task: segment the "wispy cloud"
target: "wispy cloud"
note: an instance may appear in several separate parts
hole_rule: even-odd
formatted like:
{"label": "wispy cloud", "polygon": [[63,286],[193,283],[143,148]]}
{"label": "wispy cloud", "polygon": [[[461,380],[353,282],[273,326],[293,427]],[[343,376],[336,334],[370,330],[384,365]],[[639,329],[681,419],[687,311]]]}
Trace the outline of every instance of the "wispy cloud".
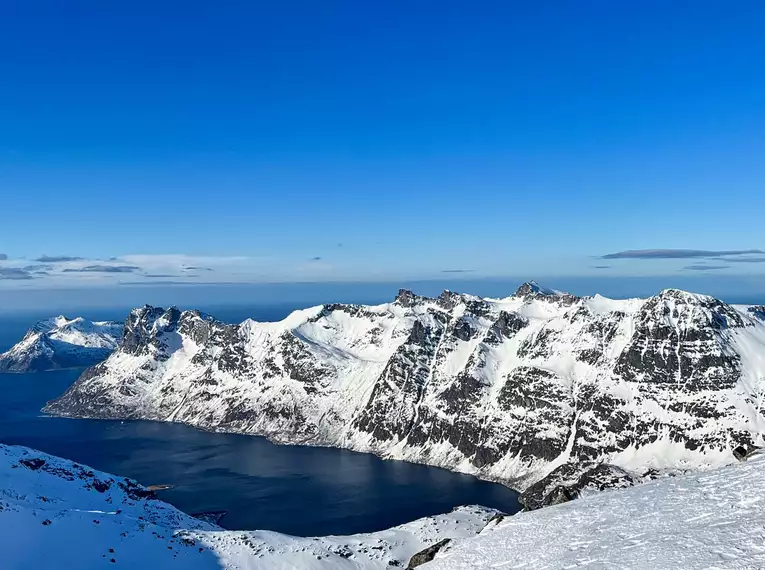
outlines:
{"label": "wispy cloud", "polygon": [[0,267],[0,280],[30,280],[35,278],[33,275],[23,269],[19,268],[12,268]]}
{"label": "wispy cloud", "polygon": [[[34,279],[35,286],[44,287],[62,285],[70,286],[79,283],[94,285],[120,285],[129,274],[132,280],[155,284],[166,280],[194,284],[204,281],[225,282],[244,282],[263,274],[263,269],[273,262],[273,258],[233,256],[199,256],[180,254],[143,254],[89,258],[70,255],[45,255],[35,258],[33,262],[24,257],[3,259],[0,263],[4,270],[0,277],[4,282]],[[325,264],[321,261],[311,261],[312,270],[323,271]]]}
{"label": "wispy cloud", "polygon": [[8,255],[3,253],[0,253],[0,261],[3,261],[8,259]]}
{"label": "wispy cloud", "polygon": [[764,250],[757,249],[739,250],[706,250],[684,249],[645,249],[641,250],[627,250],[600,256],[601,259],[680,259],[703,258],[712,258],[726,256],[737,256],[753,254],[765,254]]}
{"label": "wispy cloud", "polygon": [[440,272],[444,273],[470,273],[476,271],[473,269],[445,269]]}
{"label": "wispy cloud", "polygon": [[81,257],[69,256],[52,256],[44,255],[39,258],[35,259],[35,261],[43,263],[56,263],[65,262],[82,261],[86,258]]}
{"label": "wispy cloud", "polygon": [[240,285],[243,283],[239,281],[204,281],[182,280],[165,280],[151,281],[145,280],[147,281],[121,281],[117,284],[120,286],[146,286],[169,285],[183,285],[187,286],[210,285]]}
{"label": "wispy cloud", "polygon": [[199,256],[180,254],[132,254],[121,256],[114,260],[133,265],[137,265],[144,268],[171,267],[178,269],[191,266],[196,267],[203,266],[207,267],[226,266],[243,263],[253,259],[245,256]]}
{"label": "wispy cloud", "polygon": [[683,268],[684,270],[697,271],[706,271],[728,269],[730,266],[722,265],[715,265],[693,264],[695,265],[690,265]]}
{"label": "wispy cloud", "polygon": [[66,273],[132,273],[140,270],[140,267],[136,266],[114,265],[91,265],[80,268],[67,268],[62,271]]}
{"label": "wispy cloud", "polygon": [[[143,277],[150,278],[150,279],[159,278],[176,278],[179,276],[172,274],[144,274]],[[188,277],[192,277],[194,276],[190,276]]]}
{"label": "wispy cloud", "polygon": [[732,257],[728,258],[713,258],[710,260],[716,261],[720,261],[728,263],[765,263],[765,257]]}

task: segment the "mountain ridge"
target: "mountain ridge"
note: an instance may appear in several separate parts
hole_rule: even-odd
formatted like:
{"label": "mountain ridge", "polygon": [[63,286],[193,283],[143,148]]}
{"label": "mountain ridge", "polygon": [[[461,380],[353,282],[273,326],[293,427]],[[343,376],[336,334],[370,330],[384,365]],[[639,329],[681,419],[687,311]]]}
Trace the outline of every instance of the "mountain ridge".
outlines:
{"label": "mountain ridge", "polygon": [[[491,299],[447,291],[432,299],[402,289],[392,302],[374,306],[331,304],[300,310],[273,324],[249,320],[229,326],[197,311],[145,307],[131,311],[120,347],[105,361],[87,370],[67,392],[44,407],[45,412],[78,417],[141,418],[187,423],[205,429],[264,435],[277,442],[337,446],[466,472],[523,490],[551,476],[587,480],[587,470],[602,464],[616,467],[597,471],[600,486],[604,474],[626,471],[637,480],[655,471],[705,468],[735,461],[733,449],[762,446],[765,423],[760,406],[765,388],[765,322],[752,307],[733,306],[707,296],[667,288],[649,299],[614,300],[599,296],[579,297],[526,283],[511,297]],[[545,497],[534,497],[528,504],[545,503]]]}

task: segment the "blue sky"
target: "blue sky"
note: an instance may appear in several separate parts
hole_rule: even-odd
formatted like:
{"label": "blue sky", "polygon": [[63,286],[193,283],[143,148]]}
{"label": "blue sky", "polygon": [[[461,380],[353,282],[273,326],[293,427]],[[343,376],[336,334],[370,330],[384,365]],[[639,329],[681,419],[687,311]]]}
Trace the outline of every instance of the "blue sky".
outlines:
{"label": "blue sky", "polygon": [[765,4],[758,2],[673,1],[481,2],[236,1],[28,2],[13,0],[0,3],[0,213],[0,289],[147,283],[382,281],[500,277],[555,277],[742,276],[765,292],[765,159]]}

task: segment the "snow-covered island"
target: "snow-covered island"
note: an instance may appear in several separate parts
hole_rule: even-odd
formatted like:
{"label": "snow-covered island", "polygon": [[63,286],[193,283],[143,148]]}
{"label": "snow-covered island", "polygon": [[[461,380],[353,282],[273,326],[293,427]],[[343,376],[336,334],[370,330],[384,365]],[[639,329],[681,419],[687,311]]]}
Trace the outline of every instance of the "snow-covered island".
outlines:
{"label": "snow-covered island", "polygon": [[138,418],[185,423],[205,429],[263,435],[279,443],[336,446],[469,473],[522,490],[521,500],[530,509],[574,498],[584,490],[627,486],[664,474],[707,469],[732,463],[763,444],[765,384],[765,316],[760,308],[727,304],[714,298],[669,288],[648,299],[611,300],[601,296],[581,297],[549,289],[530,281],[507,298],[491,299],[446,291],[436,298],[423,297],[403,289],[392,302],[374,306],[331,304],[296,311],[280,322],[247,321],[231,326],[199,312],[146,306],[130,312],[121,344],[107,360],[85,371],[68,391],[45,407],[47,413],[76,417],[128,419]]}
{"label": "snow-covered island", "polygon": [[111,321],[94,322],[80,317],[70,319],[64,316],[59,316],[37,322],[25,335],[23,339],[6,352],[0,355],[0,372],[38,372],[51,370],[91,366],[106,359],[117,346],[122,336],[123,324]]}

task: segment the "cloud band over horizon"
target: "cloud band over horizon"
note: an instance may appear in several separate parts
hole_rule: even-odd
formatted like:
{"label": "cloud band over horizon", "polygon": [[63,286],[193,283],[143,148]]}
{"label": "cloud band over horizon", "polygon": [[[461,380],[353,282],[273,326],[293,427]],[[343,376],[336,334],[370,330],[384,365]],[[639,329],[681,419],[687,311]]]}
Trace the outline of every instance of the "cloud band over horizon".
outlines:
{"label": "cloud band over horizon", "polygon": [[723,250],[672,249],[640,249],[638,250],[626,250],[600,256],[600,259],[681,259],[704,258],[716,258],[728,256],[737,256],[757,254],[765,254],[765,250],[759,249]]}

